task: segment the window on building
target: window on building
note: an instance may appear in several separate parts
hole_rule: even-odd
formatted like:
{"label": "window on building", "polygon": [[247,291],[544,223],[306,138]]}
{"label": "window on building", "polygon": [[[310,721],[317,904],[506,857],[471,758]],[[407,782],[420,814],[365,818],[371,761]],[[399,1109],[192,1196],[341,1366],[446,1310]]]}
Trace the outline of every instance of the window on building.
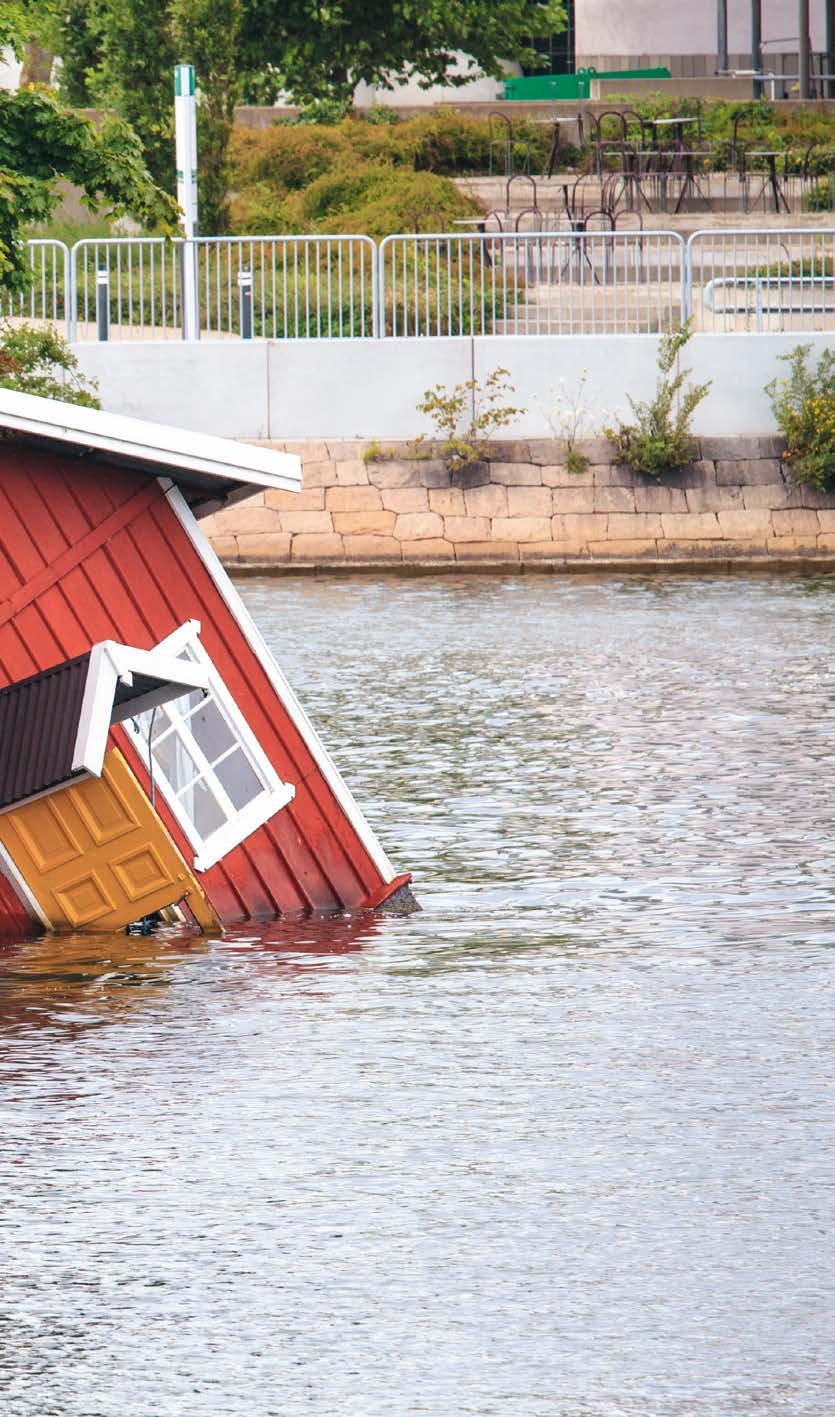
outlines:
{"label": "window on building", "polygon": [[295,788],[281,781],[248,726],[199,639],[199,624],[190,621],[160,646],[182,658],[201,664],[209,673],[209,690],[196,690],[131,720],[126,725],[152,773],[154,791],[160,791],[196,851],[194,865],[197,870],[207,869],[293,798]]}

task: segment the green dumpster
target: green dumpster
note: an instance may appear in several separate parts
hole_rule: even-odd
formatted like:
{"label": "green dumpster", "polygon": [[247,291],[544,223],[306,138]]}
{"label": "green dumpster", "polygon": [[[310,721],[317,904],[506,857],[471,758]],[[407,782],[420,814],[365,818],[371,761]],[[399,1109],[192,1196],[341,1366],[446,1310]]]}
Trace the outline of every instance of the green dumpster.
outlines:
{"label": "green dumpster", "polygon": [[593,67],[570,74],[541,74],[505,79],[504,84],[504,99],[509,101],[576,100],[585,100],[589,97],[592,80],[668,79],[672,76],[669,68],[663,67],[609,71],[598,71]]}

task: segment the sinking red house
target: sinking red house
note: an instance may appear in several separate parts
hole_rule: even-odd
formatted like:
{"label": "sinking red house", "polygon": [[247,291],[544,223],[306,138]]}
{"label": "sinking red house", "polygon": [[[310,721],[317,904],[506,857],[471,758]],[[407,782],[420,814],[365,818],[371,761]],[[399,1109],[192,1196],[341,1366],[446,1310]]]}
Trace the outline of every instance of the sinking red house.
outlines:
{"label": "sinking red house", "polygon": [[0,932],[17,932],[31,920],[63,927],[105,929],[177,902],[203,926],[302,911],[352,911],[410,899],[407,874],[397,876],[197,524],[199,517],[256,488],[299,489],[300,463],[288,455],[0,389]]}

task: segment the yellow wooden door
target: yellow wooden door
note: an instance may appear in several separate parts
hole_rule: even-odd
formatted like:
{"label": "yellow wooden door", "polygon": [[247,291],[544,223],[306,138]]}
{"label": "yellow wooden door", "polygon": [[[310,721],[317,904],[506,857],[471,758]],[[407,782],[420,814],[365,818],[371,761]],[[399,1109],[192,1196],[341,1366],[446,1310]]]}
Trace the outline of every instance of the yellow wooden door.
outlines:
{"label": "yellow wooden door", "polygon": [[102,776],[85,780],[0,815],[0,840],[53,928],[102,931],[117,930],[147,914],[184,900],[202,927],[214,928],[217,923],[208,901],[121,754],[115,748],[106,754]]}

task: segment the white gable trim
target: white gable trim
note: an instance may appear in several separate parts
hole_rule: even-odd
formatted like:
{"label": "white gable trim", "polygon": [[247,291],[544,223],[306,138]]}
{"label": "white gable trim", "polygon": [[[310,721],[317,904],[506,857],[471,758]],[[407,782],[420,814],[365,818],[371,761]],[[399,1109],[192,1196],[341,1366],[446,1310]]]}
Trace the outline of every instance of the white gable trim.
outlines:
{"label": "white gable trim", "polygon": [[[91,652],[72,765],[73,772],[85,771],[94,776],[101,776],[109,730],[112,723],[131,717],[195,689],[207,689],[208,675],[202,666],[178,659],[165,651],[145,651],[107,641],[96,643]],[[134,674],[150,676],[161,681],[158,687],[117,707],[114,702],[118,681],[132,686]]]}
{"label": "white gable trim", "polygon": [[155,466],[160,472],[182,470],[237,483],[280,490],[299,491],[301,484],[301,463],[299,457],[271,449],[80,406],[0,388],[0,429],[44,438],[76,448],[120,456]]}
{"label": "white gable trim", "polygon": [[277,694],[304,739],[306,745],[368,854],[387,884],[396,877],[395,870],[282,672],[216,554],[200,529],[194,516],[178,488],[161,479],[168,501],[265,671]]}

